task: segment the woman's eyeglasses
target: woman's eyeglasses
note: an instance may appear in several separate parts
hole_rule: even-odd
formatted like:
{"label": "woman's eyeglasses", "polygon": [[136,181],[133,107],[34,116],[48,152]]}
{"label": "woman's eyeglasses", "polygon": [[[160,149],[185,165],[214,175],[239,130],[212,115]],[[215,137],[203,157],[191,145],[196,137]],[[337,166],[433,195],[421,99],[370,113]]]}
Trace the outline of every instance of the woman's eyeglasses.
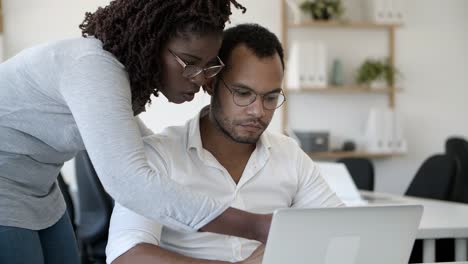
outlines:
{"label": "woman's eyeglasses", "polygon": [[182,76],[186,78],[190,79],[194,78],[200,74],[203,73],[205,78],[211,78],[217,75],[225,66],[221,59],[218,56],[217,58],[219,62],[219,65],[212,66],[204,68],[194,65],[188,65],[179,57],[172,51],[169,48],[169,52],[174,56],[176,60],[183,68]]}

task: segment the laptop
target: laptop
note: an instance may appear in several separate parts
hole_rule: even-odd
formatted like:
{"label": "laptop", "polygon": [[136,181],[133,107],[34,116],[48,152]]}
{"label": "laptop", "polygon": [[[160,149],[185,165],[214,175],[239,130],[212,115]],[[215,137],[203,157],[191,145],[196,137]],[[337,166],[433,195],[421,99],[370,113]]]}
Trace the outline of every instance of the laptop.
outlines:
{"label": "laptop", "polygon": [[282,209],[275,211],[272,222],[262,264],[283,264],[287,263],[302,264],[377,264],[404,264],[408,263],[413,244],[416,236],[423,210],[422,205],[398,205],[394,206],[352,207],[301,209]]}
{"label": "laptop", "polygon": [[378,197],[380,196],[373,195],[361,194],[357,188],[349,172],[346,167],[343,163],[329,162],[316,162],[320,168],[321,174],[323,178],[330,188],[337,196],[347,206],[379,205],[401,204],[401,202],[384,196]]}
{"label": "laptop", "polygon": [[349,172],[346,167],[343,163],[327,162],[316,162],[319,167],[324,180],[326,181],[330,188],[338,197],[342,201],[348,206],[353,206],[366,205],[368,202],[362,198]]}

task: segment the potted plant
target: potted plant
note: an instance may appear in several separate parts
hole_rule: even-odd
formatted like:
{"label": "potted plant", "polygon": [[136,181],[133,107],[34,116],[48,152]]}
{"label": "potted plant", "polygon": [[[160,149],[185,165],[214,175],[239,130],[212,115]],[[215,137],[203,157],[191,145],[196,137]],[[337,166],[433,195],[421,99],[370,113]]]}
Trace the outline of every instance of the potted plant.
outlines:
{"label": "potted plant", "polygon": [[308,0],[301,3],[300,7],[303,12],[309,13],[314,20],[324,20],[337,19],[341,18],[341,17],[344,12],[344,8],[340,0],[316,0],[312,1]]}
{"label": "potted plant", "polygon": [[383,60],[373,59],[366,59],[363,63],[359,68],[357,72],[356,81],[358,84],[367,85],[372,89],[385,88],[389,86],[393,86],[397,72],[396,68],[389,63],[387,59]]}

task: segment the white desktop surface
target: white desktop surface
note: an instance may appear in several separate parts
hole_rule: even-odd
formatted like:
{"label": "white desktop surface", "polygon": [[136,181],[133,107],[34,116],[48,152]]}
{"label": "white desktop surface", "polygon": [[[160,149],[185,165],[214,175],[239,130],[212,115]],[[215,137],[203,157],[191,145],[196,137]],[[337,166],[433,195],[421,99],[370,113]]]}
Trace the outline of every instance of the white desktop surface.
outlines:
{"label": "white desktop surface", "polygon": [[423,244],[423,262],[435,262],[435,239],[446,238],[455,238],[455,257],[457,261],[463,261],[467,260],[468,250],[467,246],[468,242],[468,204],[449,202],[437,200],[395,195],[365,191],[360,191],[361,195],[369,201],[369,206],[383,204],[418,204],[423,205],[424,209],[417,236],[418,239],[424,239]]}
{"label": "white desktop surface", "polygon": [[468,204],[442,201],[438,200],[419,198],[407,196],[402,196],[364,191],[359,191],[365,199],[369,197],[371,198],[369,205],[376,204],[396,204],[400,203],[405,204],[420,204],[424,206],[424,210],[418,233],[417,238],[421,239],[448,238],[468,238]]}

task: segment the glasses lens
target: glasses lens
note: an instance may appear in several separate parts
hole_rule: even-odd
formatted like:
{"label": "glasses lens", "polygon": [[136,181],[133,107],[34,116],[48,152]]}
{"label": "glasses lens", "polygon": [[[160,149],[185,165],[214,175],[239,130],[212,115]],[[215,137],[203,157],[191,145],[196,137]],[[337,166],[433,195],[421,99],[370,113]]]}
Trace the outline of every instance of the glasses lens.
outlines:
{"label": "glasses lens", "polygon": [[253,92],[248,90],[244,91],[235,91],[233,95],[234,97],[234,102],[239,106],[247,106],[251,104],[251,103],[255,101],[257,95]]}
{"label": "glasses lens", "polygon": [[192,65],[187,65],[184,70],[182,75],[186,78],[193,78],[200,74],[203,70],[199,67]]}
{"label": "glasses lens", "polygon": [[205,69],[205,77],[207,78],[211,78],[215,76],[219,73],[220,73],[223,68],[223,66],[221,65],[216,65],[218,66],[213,66]]}
{"label": "glasses lens", "polygon": [[285,99],[284,95],[281,93],[274,93],[266,95],[265,96],[263,102],[265,109],[272,110],[278,108],[284,103]]}

